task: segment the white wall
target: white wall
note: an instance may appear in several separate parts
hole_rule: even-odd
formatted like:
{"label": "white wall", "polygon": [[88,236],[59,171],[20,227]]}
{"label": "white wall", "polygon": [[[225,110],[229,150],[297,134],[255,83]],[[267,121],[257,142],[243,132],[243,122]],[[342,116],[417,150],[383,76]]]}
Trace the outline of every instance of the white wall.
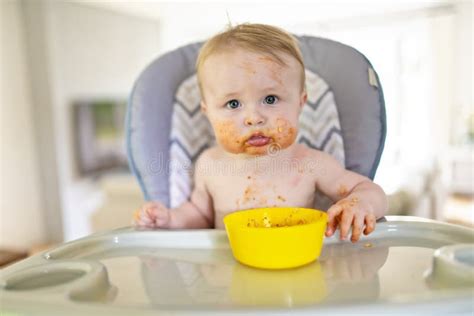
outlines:
{"label": "white wall", "polygon": [[1,1],[1,89],[1,164],[0,247],[28,248],[35,244],[74,239],[90,233],[90,215],[101,206],[103,195],[98,186],[93,180],[79,178],[75,170],[72,115],[71,107],[73,100],[104,97],[126,99],[139,73],[158,53],[159,24],[156,19],[138,17],[64,1],[15,0],[11,1]]}
{"label": "white wall", "polygon": [[62,202],[64,233],[65,240],[77,238],[91,233],[89,216],[103,203],[103,195],[96,183],[89,179],[79,179],[75,169],[72,112],[72,102],[77,99],[98,98],[105,97],[127,99],[135,80],[146,65],[158,55],[159,24],[156,20],[131,16],[102,9],[67,2],[51,1],[49,7],[51,20],[49,37],[51,56],[51,80],[53,95],[53,106],[56,117],[56,133],[57,155]]}
{"label": "white wall", "polygon": [[224,29],[229,22],[233,25],[246,22],[274,24],[295,33],[314,33],[326,28],[325,23],[336,21],[344,23],[365,20],[364,16],[373,19],[377,16],[379,20],[384,20],[386,16],[395,12],[420,10],[445,4],[452,0],[426,1],[422,0],[400,1],[380,1],[376,0],[350,1],[315,0],[311,1],[270,1],[266,0],[246,1],[239,1],[233,0],[208,2],[210,1],[117,1],[89,0],[85,2],[81,0],[71,0],[91,6],[105,8],[119,12],[124,12],[138,16],[147,16],[161,21],[160,51],[166,51],[191,42],[202,40]]}
{"label": "white wall", "polygon": [[466,122],[469,114],[474,114],[474,82],[473,77],[474,71],[473,52],[474,36],[473,25],[474,5],[472,1],[461,1],[456,7],[456,16],[454,34],[454,48],[456,53],[456,57],[454,61],[455,82],[454,87],[453,119],[455,119],[451,127],[454,130],[452,142],[458,144],[467,141],[462,135],[466,133]]}
{"label": "white wall", "polygon": [[40,188],[40,179],[37,146],[34,135],[35,134],[33,108],[29,77],[30,73],[27,66],[25,33],[23,17],[20,2],[16,1],[0,1],[0,8],[1,25],[0,30],[0,88],[0,104],[1,108],[0,117],[0,241],[0,248],[11,248],[26,249],[34,243],[42,243],[45,239],[43,215],[43,206]]}

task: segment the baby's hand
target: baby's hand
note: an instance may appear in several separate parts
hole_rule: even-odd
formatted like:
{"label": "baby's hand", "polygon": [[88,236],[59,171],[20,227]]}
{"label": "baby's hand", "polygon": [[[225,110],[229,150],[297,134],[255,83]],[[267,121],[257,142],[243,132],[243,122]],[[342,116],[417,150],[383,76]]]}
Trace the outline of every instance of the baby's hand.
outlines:
{"label": "baby's hand", "polygon": [[340,233],[340,240],[345,240],[352,225],[352,232],[351,241],[354,243],[358,241],[363,230],[364,234],[367,235],[373,231],[375,227],[376,218],[370,206],[362,202],[355,196],[350,196],[341,200],[340,200],[327,211],[328,219],[328,223],[326,232],[326,236],[329,237],[333,235],[339,225]]}
{"label": "baby's hand", "polygon": [[134,215],[133,224],[135,226],[141,227],[156,228],[168,228],[169,226],[171,216],[170,211],[166,206],[159,202],[148,202],[139,209],[135,211]]}

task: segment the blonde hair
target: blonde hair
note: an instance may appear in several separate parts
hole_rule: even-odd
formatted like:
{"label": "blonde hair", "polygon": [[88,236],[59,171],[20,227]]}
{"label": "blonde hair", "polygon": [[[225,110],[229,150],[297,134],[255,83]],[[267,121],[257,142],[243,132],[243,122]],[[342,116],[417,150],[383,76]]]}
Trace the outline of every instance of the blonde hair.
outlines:
{"label": "blonde hair", "polygon": [[273,26],[262,24],[255,24],[245,23],[233,27],[229,26],[227,30],[216,35],[211,38],[201,47],[196,63],[196,68],[200,90],[202,95],[202,90],[200,72],[204,63],[208,57],[215,53],[223,51],[230,48],[242,48],[253,52],[272,56],[279,64],[286,65],[279,54],[285,54],[295,58],[301,66],[301,79],[302,89],[304,89],[305,81],[305,69],[302,55],[296,38],[287,32],[279,28]]}

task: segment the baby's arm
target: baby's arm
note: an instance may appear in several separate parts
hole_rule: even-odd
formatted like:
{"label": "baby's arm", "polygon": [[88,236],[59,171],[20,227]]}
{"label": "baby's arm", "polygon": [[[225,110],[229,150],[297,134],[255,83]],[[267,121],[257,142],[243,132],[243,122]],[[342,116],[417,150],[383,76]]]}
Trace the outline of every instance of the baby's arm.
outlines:
{"label": "baby's arm", "polygon": [[374,230],[376,220],[384,215],[388,207],[387,197],[381,187],[374,183],[368,178],[351,171],[344,169],[334,158],[327,154],[322,152],[317,152],[317,162],[319,165],[316,184],[321,191],[332,199],[336,203],[327,210],[328,218],[328,225],[326,233],[328,237],[332,236],[339,225],[341,239],[345,239],[352,226],[352,234],[351,238],[352,242],[358,241],[362,232],[366,235],[370,233]]}
{"label": "baby's arm", "polygon": [[204,152],[196,163],[194,187],[190,199],[178,207],[173,209],[169,209],[161,203],[156,201],[147,203],[135,213],[134,225],[138,226],[154,228],[166,228],[175,229],[186,228],[190,229],[197,228],[212,228],[214,225],[214,213],[212,203],[212,199],[205,185],[205,179],[204,168],[198,167],[207,159]]}

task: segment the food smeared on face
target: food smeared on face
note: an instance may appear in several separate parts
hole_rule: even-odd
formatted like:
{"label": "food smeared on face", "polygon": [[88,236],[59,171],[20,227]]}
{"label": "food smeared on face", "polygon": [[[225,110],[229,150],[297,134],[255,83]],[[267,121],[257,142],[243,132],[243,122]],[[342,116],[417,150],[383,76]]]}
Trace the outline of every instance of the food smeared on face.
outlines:
{"label": "food smeared on face", "polygon": [[296,138],[296,128],[291,126],[291,125],[287,120],[279,118],[275,124],[268,124],[265,128],[260,128],[249,131],[241,131],[233,120],[229,120],[215,121],[213,124],[217,142],[227,151],[234,154],[244,153],[252,155],[264,155],[268,153],[268,146],[275,144],[281,149],[284,149],[293,144]]}
{"label": "food smeared on face", "polygon": [[200,78],[203,98],[202,104],[203,110],[213,127],[217,142],[225,151],[235,154],[266,155],[273,144],[278,149],[287,148],[296,141],[298,120],[302,104],[302,96],[307,94],[302,90],[301,75],[302,70],[300,63],[292,56],[283,53],[276,56],[266,54],[251,52],[236,47],[230,50],[222,50],[210,55],[202,65]]}

